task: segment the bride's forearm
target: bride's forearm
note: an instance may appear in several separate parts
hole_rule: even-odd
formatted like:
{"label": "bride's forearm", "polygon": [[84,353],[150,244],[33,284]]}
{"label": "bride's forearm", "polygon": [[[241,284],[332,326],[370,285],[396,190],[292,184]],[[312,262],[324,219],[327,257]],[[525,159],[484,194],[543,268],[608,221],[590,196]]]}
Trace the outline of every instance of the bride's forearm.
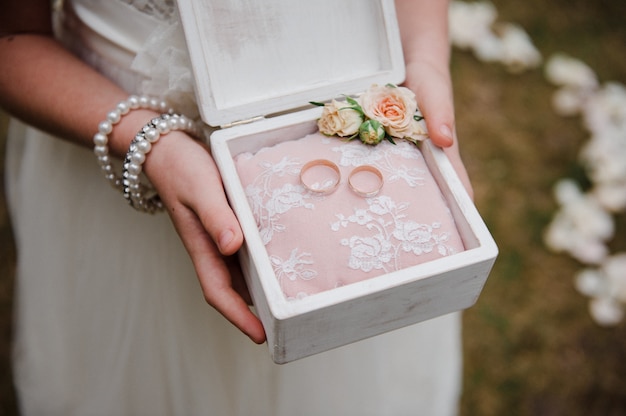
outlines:
{"label": "bride's forearm", "polygon": [[448,15],[448,0],[395,0],[405,59],[408,65],[417,60],[427,61],[435,67],[446,70],[449,64],[450,50],[447,19]]}
{"label": "bride's forearm", "polygon": [[[128,93],[81,61],[66,50],[52,37],[40,34],[17,34],[3,36],[0,40],[0,105],[10,114],[40,129],[88,147],[92,147],[92,138],[100,123],[118,102],[126,98]],[[147,110],[137,110],[122,119],[110,136],[109,146],[113,154],[121,156],[125,153],[130,141],[138,129],[157,113]]]}

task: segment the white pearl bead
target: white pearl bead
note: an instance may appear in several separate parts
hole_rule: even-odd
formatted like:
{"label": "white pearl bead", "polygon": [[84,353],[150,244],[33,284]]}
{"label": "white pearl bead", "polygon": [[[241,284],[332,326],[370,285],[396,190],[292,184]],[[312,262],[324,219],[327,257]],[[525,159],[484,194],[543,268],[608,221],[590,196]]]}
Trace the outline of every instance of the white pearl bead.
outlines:
{"label": "white pearl bead", "polygon": [[94,135],[93,141],[95,145],[106,146],[108,142],[108,136],[100,132],[99,132]]}
{"label": "white pearl bead", "polygon": [[98,163],[102,166],[110,165],[110,159],[108,155],[103,155],[105,156],[99,156],[97,157]]}
{"label": "white pearl bead", "polygon": [[139,108],[140,103],[139,102],[139,97],[135,96],[137,95],[133,95],[129,97],[127,101],[131,109],[135,109]]}
{"label": "white pearl bead", "polygon": [[168,123],[170,127],[171,130],[178,130],[180,129],[179,124],[179,117],[174,116],[168,119]]}
{"label": "white pearl bead", "polygon": [[156,142],[159,139],[160,135],[159,131],[154,128],[151,127],[144,131],[144,136],[146,140],[152,143]]}
{"label": "white pearl bead", "polygon": [[138,151],[140,151],[144,153],[148,153],[151,149],[152,148],[152,144],[149,141],[145,140],[141,140],[136,143],[136,147]]}
{"label": "white pearl bead", "polygon": [[94,148],[94,152],[96,155],[97,156],[103,156],[108,154],[108,147],[106,146],[95,146]]}
{"label": "white pearl bead", "polygon": [[115,109],[117,110],[113,110],[107,114],[107,120],[109,121],[113,124],[115,124],[119,122],[121,118],[121,114],[119,110]]}
{"label": "white pearl bead", "polygon": [[130,110],[130,104],[126,101],[122,101],[124,102],[120,102],[117,106],[117,109],[120,113],[122,115],[127,115]]}
{"label": "white pearl bead", "polygon": [[139,175],[142,171],[142,166],[138,164],[134,163],[130,163],[127,168],[128,172],[134,175]]}
{"label": "white pearl bead", "polygon": [[149,98],[145,96],[140,96],[139,99],[139,106],[142,108],[148,108],[149,104]]}
{"label": "white pearl bead", "polygon": [[166,134],[170,131],[170,127],[168,122],[165,120],[161,119],[157,124],[157,128],[161,134]]}
{"label": "white pearl bead", "polygon": [[106,119],[99,124],[98,129],[99,132],[106,135],[110,134],[112,131],[112,123]]}
{"label": "white pearl bead", "polygon": [[136,151],[131,154],[131,161],[134,163],[142,164],[144,163],[146,158],[145,154],[139,151]]}

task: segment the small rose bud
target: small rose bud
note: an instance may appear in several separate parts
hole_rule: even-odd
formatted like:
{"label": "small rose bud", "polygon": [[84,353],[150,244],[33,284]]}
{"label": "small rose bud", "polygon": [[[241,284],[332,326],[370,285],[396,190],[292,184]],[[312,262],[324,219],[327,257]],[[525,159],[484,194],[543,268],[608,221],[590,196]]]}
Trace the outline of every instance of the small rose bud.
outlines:
{"label": "small rose bud", "polygon": [[379,121],[370,119],[362,123],[359,128],[359,136],[361,141],[366,144],[371,145],[376,145],[382,141],[385,137],[385,130],[383,126]]}

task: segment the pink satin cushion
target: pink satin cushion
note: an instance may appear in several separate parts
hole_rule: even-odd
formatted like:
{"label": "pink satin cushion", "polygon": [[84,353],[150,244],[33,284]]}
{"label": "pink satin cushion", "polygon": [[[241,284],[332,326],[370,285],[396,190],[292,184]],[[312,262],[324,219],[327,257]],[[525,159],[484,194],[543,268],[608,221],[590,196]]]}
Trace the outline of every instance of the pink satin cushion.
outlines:
{"label": "pink satin cushion", "polygon": [[[377,146],[367,146],[356,140],[348,142],[316,133],[297,140],[288,141],[260,150],[256,154],[244,153],[236,156],[235,161],[241,180],[281,288],[288,299],[295,299],[374,277],[463,251],[464,247],[449,209],[417,146],[402,140],[397,140],[395,145],[385,141]],[[299,173],[303,165],[314,159],[325,159],[337,164],[341,173],[341,181],[332,194],[322,195],[307,190],[300,181]],[[383,186],[377,195],[367,198],[356,194],[347,184],[349,173],[362,164],[376,167],[383,175]],[[355,175],[354,179],[366,179],[367,173]],[[336,174],[328,169],[329,181]]]}

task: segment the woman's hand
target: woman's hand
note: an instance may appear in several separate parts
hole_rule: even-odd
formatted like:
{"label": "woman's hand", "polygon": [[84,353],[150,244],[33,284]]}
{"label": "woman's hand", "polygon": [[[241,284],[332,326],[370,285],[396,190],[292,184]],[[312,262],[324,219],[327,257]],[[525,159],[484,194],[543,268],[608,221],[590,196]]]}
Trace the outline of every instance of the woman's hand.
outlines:
{"label": "woman's hand", "polygon": [[238,222],[226,198],[218,170],[206,146],[192,139],[184,133],[178,131],[167,134],[173,136],[159,142],[152,150],[144,165],[144,171],[156,188],[193,263],[206,301],[255,342],[262,343],[265,339],[265,333],[260,321],[249,309],[250,298],[237,261],[233,256],[243,243],[243,235]]}
{"label": "woman's hand", "polygon": [[406,77],[405,86],[415,92],[418,105],[425,119],[430,138],[434,144],[443,148],[471,197],[473,192],[466,170],[460,157],[455,127],[453,96],[449,68],[450,45],[448,39],[448,2],[444,0],[396,0],[396,6],[406,64]]}
{"label": "woman's hand", "polygon": [[[206,300],[254,341],[261,344],[265,338],[263,327],[258,319],[247,306],[249,299],[244,283],[232,257],[242,244],[242,232],[234,215],[227,202],[217,169],[206,147],[179,131],[168,133],[168,140],[161,140],[151,151],[144,165],[144,170],[157,189],[193,262]],[[0,38],[0,104],[14,115],[43,130],[91,148],[93,135],[100,121],[115,104],[127,98],[127,93],[79,60],[46,34],[17,34]],[[160,114],[147,110],[135,110],[124,116],[111,133],[108,144],[111,155],[123,158],[134,135],[146,122]],[[42,7],[50,3],[42,0]],[[60,97],[64,104],[58,105]],[[41,67],[46,68],[42,76]]]}
{"label": "woman's hand", "polygon": [[454,113],[451,82],[448,70],[437,69],[427,62],[415,62],[407,65],[407,79],[404,85],[415,92],[417,101],[427,126],[430,138],[435,145],[442,147],[470,196],[473,197],[473,191],[471,183],[459,152],[459,148],[454,125]]}

